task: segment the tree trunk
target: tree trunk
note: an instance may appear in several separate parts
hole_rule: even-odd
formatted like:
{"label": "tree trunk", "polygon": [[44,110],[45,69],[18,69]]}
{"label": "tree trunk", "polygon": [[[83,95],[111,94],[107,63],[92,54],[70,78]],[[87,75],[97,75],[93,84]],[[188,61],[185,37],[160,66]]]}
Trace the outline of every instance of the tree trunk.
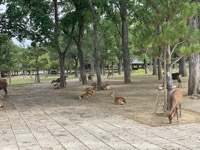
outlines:
{"label": "tree trunk", "polygon": [[65,57],[66,53],[70,46],[72,39],[72,38],[74,31],[74,27],[75,25],[72,26],[71,34],[70,35],[69,40],[66,44],[66,46],[63,52],[61,50],[59,43],[59,31],[58,27],[59,27],[58,6],[57,7],[58,3],[57,0],[53,0],[54,6],[54,18],[55,22],[54,31],[54,47],[55,47],[57,51],[59,56],[60,70],[60,88],[66,87],[65,86],[65,82],[66,84],[65,77],[65,67],[64,69],[65,63]]}
{"label": "tree trunk", "polygon": [[200,56],[199,53],[194,53],[190,55],[189,60],[189,75],[188,90],[188,95],[193,95],[191,94],[197,95],[195,94],[200,94],[199,88],[200,84],[199,86],[200,80],[200,62],[199,64],[200,60]]}
{"label": "tree trunk", "polygon": [[[158,80],[161,80],[162,78],[162,73],[161,69],[162,71],[161,62],[162,52],[161,51],[161,47],[159,44],[158,49],[159,55],[158,53],[159,57],[158,55],[159,58],[157,59],[158,71]],[[162,31],[162,26],[160,24],[156,24],[155,27],[155,32],[158,37],[161,35]]]}
{"label": "tree trunk", "polygon": [[87,80],[85,72],[85,63],[84,56],[82,48],[83,35],[84,31],[84,24],[83,17],[79,17],[79,24],[78,22],[79,30],[79,35],[78,40],[76,44],[77,44],[78,54],[80,66],[80,77],[82,82],[82,86],[83,85],[87,84]]}
{"label": "tree trunk", "polygon": [[129,48],[128,31],[127,14],[127,9],[125,1],[120,1],[120,15],[122,23],[122,42],[123,58],[124,74],[124,83],[131,83],[131,74],[130,57]]}
{"label": "tree trunk", "polygon": [[75,77],[78,77],[78,58],[75,58]]}
{"label": "tree trunk", "polygon": [[39,72],[39,68],[36,68],[35,81],[36,83],[40,83],[40,77]]}
{"label": "tree trunk", "polygon": [[145,59],[144,57],[144,64],[145,74],[148,74],[147,67],[146,57]]}
{"label": "tree trunk", "polygon": [[[191,94],[197,95],[195,94],[200,94],[200,53],[194,53],[190,55],[189,60],[189,74],[188,91],[188,95],[193,95]],[[189,23],[190,27],[192,27],[196,29],[199,29],[199,22],[198,17],[200,16],[197,16],[190,18]]]}
{"label": "tree trunk", "polygon": [[162,80],[162,70],[161,72],[162,68],[161,61],[158,57],[157,61],[158,69],[158,80]]}
{"label": "tree trunk", "polygon": [[165,72],[167,73],[165,73],[166,77],[167,89],[167,108],[171,108],[168,106],[171,106],[171,103],[169,99],[170,95],[172,91],[173,84],[172,79],[172,73],[171,69],[172,71],[171,64],[171,53],[170,44],[168,44],[167,48],[166,57],[165,55],[166,59],[166,68]]}
{"label": "tree trunk", "polygon": [[90,6],[92,11],[93,19],[93,23],[94,39],[94,49],[95,63],[96,71],[97,79],[98,89],[100,90],[102,86],[101,77],[100,61],[99,57],[99,53],[98,40],[98,35],[97,30],[98,32],[97,27],[97,19],[96,12],[92,4],[92,0],[88,1],[90,2]]}
{"label": "tree trunk", "polygon": [[181,77],[186,77],[187,75],[187,70],[185,64],[185,59],[183,56],[179,61],[179,73],[183,76]]}
{"label": "tree trunk", "polygon": [[[35,81],[37,83],[39,83],[40,82],[39,69],[38,67],[36,68]],[[35,59],[36,66],[38,66],[38,58],[37,53],[36,56],[36,61]],[[30,74],[31,76],[31,71]]]}
{"label": "tree trunk", "polygon": [[65,71],[65,53],[59,52],[59,57],[60,71],[60,87],[62,87],[62,88],[66,86],[65,82],[66,84]]}
{"label": "tree trunk", "polygon": [[90,61],[91,69],[90,67],[91,71],[90,70],[91,74],[94,74],[95,73],[95,69],[94,65],[95,67],[94,63],[95,65],[95,60],[93,56],[92,54],[90,57]]}
{"label": "tree trunk", "polygon": [[157,65],[156,58],[153,58],[152,62],[153,60],[153,71],[152,75],[157,75]]}

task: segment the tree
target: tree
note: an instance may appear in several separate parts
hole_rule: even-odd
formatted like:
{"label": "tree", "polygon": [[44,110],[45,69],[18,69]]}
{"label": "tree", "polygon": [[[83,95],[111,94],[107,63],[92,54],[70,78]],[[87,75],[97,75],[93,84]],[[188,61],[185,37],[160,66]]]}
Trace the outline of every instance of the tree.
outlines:
{"label": "tree", "polygon": [[[73,18],[74,14],[72,14],[66,15],[62,20],[60,25],[59,16],[58,10],[59,10],[58,4],[59,4],[57,0],[53,0],[54,12],[54,18],[55,24],[54,29],[53,44],[57,51],[59,56],[60,72],[60,86],[62,89],[65,85],[65,66],[65,57],[66,53],[69,48],[72,41],[72,39],[74,31],[76,21]],[[68,40],[67,40],[65,44],[66,44],[63,49],[61,48],[59,40],[59,36],[60,36],[62,32],[60,31],[65,30],[66,30],[66,27],[71,28],[70,36]],[[72,20],[68,18],[71,17],[72,17]]]}
{"label": "tree", "polygon": [[87,16],[86,15],[88,11],[89,7],[89,5],[88,0],[73,0],[74,5],[76,9],[76,13],[78,17],[77,19],[78,25],[78,35],[76,39],[74,35],[74,38],[73,38],[77,46],[78,52],[78,56],[79,60],[78,58],[80,65],[80,77],[83,85],[85,85],[87,83],[87,79],[85,73],[85,63],[83,49],[82,50],[83,46],[83,42],[84,28],[85,21]]}
{"label": "tree", "polygon": [[128,29],[127,12],[127,6],[126,1],[122,0],[119,3],[119,7],[121,20],[122,24],[122,43],[123,57],[124,73],[124,83],[131,83],[131,76],[130,59],[129,46]]}
{"label": "tree", "polygon": [[[24,0],[18,1],[6,0],[5,3],[7,3],[7,9],[5,13],[1,17],[2,23],[3,21],[1,31],[11,36],[16,36],[21,42],[25,37],[31,40],[38,45],[47,45],[51,44],[52,47],[56,49],[58,55],[60,70],[60,74],[61,82],[60,86],[62,89],[65,85],[64,70],[65,72],[65,57],[67,50],[68,50],[72,40],[72,36],[74,31],[74,27],[76,23],[75,15],[73,9],[67,9],[72,7],[70,2],[62,2],[55,0],[51,1],[41,0],[28,1]],[[65,45],[61,45],[60,39],[63,34],[63,30],[69,30],[70,36],[65,40]]]}
{"label": "tree", "polygon": [[[193,49],[195,50],[189,57],[189,74],[188,91],[188,95],[190,95],[194,94],[195,95],[200,94],[200,53],[195,51],[197,50],[198,52],[200,48],[199,43],[199,39],[194,43],[196,43],[195,48],[193,45]],[[199,25],[200,21],[198,19],[199,16],[197,15],[192,17],[191,17],[189,21],[189,23],[190,27],[198,30],[200,29],[199,27],[200,27]],[[193,38],[192,36],[191,38]]]}
{"label": "tree", "polygon": [[47,59],[39,59],[39,57],[43,55],[45,52],[46,54],[46,49],[42,47],[39,47],[35,45],[32,45],[32,47],[27,48],[27,51],[29,51],[29,56],[33,57],[31,59],[33,60],[31,64],[31,60],[30,63],[29,62],[31,68],[36,72],[35,75],[35,82],[40,82],[40,76],[39,71],[42,69],[43,65],[47,63]]}
{"label": "tree", "polygon": [[[188,47],[188,42],[187,42],[190,37],[192,31],[188,28],[187,23],[187,19],[192,16],[195,12],[197,8],[196,6],[190,4],[188,0],[179,0],[173,1],[175,0],[159,1],[148,1],[140,0],[142,8],[139,12],[143,11],[147,12],[143,14],[148,14],[148,19],[146,15],[142,16],[144,21],[143,21],[147,28],[151,30],[151,26],[154,26],[156,30],[155,34],[152,38],[152,42],[155,47],[157,47],[157,54],[159,53],[163,55],[164,57],[164,78],[165,80],[164,85],[165,92],[165,107],[167,103],[169,107],[170,104],[168,100],[168,102],[166,102],[172,90],[173,85],[171,73],[172,73],[172,64],[173,64],[179,60],[183,55],[179,50],[184,46]],[[172,54],[174,53],[179,54],[177,60],[172,61]],[[189,49],[187,49],[187,52],[190,53]],[[161,55],[157,55],[158,58]]]}
{"label": "tree", "polygon": [[93,24],[94,40],[94,46],[95,62],[96,69],[97,79],[98,89],[101,89],[102,86],[101,79],[100,62],[99,55],[98,38],[98,32],[97,34],[98,30],[97,25],[98,21],[97,17],[97,13],[95,9],[94,4],[92,0],[89,0],[90,6],[92,12],[93,20]]}

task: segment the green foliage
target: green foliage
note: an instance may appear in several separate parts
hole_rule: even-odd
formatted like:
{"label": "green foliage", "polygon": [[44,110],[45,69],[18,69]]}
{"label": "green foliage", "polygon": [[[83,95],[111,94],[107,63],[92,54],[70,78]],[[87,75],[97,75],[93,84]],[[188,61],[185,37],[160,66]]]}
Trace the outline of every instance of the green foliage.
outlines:
{"label": "green foliage", "polygon": [[12,54],[11,52],[14,47],[14,46],[10,40],[8,41],[7,41],[1,44],[0,47],[0,71],[10,71],[13,65],[13,63],[11,55]]}
{"label": "green foliage", "polygon": [[180,53],[183,55],[187,56],[191,54],[192,53],[200,52],[200,45],[198,42],[197,44],[193,44],[189,46],[182,46],[180,49]]}

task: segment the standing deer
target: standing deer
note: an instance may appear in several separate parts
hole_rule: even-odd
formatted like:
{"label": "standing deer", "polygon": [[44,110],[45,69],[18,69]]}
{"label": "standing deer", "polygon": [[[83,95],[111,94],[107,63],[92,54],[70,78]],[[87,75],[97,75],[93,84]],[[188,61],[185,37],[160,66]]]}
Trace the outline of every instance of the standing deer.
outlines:
{"label": "standing deer", "polygon": [[[181,75],[180,73],[172,73],[172,80],[177,80],[178,81],[178,87],[182,87],[182,81],[181,81],[180,75]],[[164,83],[163,84],[162,86],[164,86]],[[164,74],[164,71],[163,74]],[[163,81],[164,82],[164,81]]]}
{"label": "standing deer", "polygon": [[108,72],[107,78],[112,75],[113,77],[113,72]]}
{"label": "standing deer", "polygon": [[172,119],[176,113],[177,117],[177,122],[179,122],[178,110],[179,108],[180,114],[180,119],[181,117],[181,104],[183,95],[182,91],[178,90],[175,90],[170,94],[169,101],[171,105],[169,106],[167,110],[163,107],[166,114],[169,120],[170,125],[172,123]]}
{"label": "standing deer", "polygon": [[0,93],[0,108],[4,107],[3,103],[2,100],[3,102],[3,97]]}
{"label": "standing deer", "polygon": [[125,98],[121,97],[116,97],[114,96],[115,92],[112,92],[108,95],[112,97],[115,103],[115,104],[119,104],[122,105],[126,104],[126,102]]}

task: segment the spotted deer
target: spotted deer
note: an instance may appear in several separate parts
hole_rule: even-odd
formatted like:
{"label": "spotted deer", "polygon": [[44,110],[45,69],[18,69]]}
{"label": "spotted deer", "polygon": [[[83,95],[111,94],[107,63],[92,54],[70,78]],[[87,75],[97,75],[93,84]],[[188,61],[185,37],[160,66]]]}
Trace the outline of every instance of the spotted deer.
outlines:
{"label": "spotted deer", "polygon": [[119,104],[122,105],[126,104],[126,102],[125,98],[121,97],[115,97],[115,92],[112,92],[108,95],[112,97],[115,103],[115,104]]}
{"label": "spotted deer", "polygon": [[171,104],[167,109],[167,110],[163,107],[164,108],[164,112],[165,112],[169,120],[170,125],[172,123],[172,119],[176,113],[177,117],[177,122],[179,122],[178,110],[179,108],[180,117],[181,119],[181,104],[183,95],[182,91],[178,90],[175,90],[170,94],[169,99],[169,103]]}

